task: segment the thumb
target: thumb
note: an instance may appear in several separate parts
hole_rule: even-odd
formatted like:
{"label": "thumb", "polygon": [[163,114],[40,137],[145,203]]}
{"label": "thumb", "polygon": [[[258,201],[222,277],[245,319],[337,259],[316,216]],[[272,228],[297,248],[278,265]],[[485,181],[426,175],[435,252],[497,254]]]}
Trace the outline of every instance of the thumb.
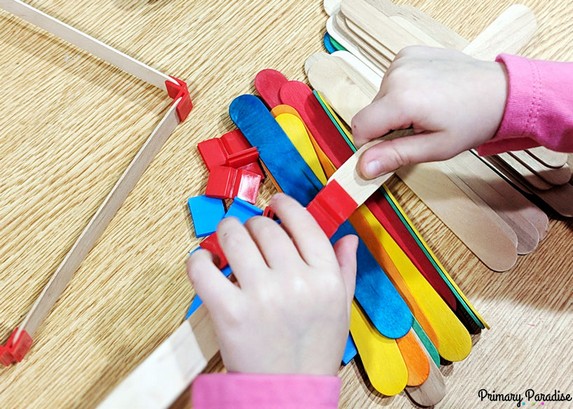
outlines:
{"label": "thumb", "polygon": [[334,250],[339,264],[342,277],[345,284],[347,295],[347,301],[349,307],[354,295],[356,279],[357,261],[357,257],[358,237],[354,235],[347,235],[337,241],[334,246]]}
{"label": "thumb", "polygon": [[403,166],[425,162],[445,160],[451,158],[465,149],[465,148],[449,142],[443,132],[433,132],[431,133],[423,133],[380,142],[364,152],[361,156],[358,165],[359,171],[366,179],[371,179],[383,174],[391,172]]}

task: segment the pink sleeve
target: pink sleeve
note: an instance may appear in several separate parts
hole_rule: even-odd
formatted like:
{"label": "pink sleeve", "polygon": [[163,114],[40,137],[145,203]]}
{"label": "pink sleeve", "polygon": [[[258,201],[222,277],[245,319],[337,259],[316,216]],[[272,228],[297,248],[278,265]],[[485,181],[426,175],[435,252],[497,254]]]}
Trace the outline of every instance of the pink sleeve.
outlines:
{"label": "pink sleeve", "polygon": [[512,150],[521,150],[541,145],[556,151],[573,152],[573,63],[555,62],[532,60],[521,57],[502,54],[497,57],[496,61],[504,63],[509,76],[508,97],[503,118],[498,131],[491,140],[478,147],[479,155],[489,155]]}
{"label": "pink sleeve", "polygon": [[194,409],[209,409],[213,408],[226,409],[246,409],[269,408],[277,409],[314,408],[335,409],[338,405],[338,401],[341,384],[341,380],[335,376],[266,375],[244,374],[209,374],[199,376],[192,385],[192,401]]}

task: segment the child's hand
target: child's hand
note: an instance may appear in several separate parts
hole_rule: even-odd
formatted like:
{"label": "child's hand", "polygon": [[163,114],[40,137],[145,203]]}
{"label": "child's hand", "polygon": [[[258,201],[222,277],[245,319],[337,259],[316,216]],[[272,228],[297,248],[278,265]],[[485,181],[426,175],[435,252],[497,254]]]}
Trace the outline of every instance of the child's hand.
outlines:
{"label": "child's hand", "polygon": [[501,63],[476,60],[458,51],[418,46],[406,47],[398,54],[385,75],[379,92],[374,101],[353,118],[352,127],[355,142],[360,146],[393,130],[412,127],[415,135],[385,141],[369,149],[362,157],[359,165],[361,173],[366,177],[371,178],[409,164],[448,159],[465,150],[476,147],[488,140],[495,134],[503,116],[507,94],[507,81],[505,67]]}
{"label": "child's hand", "polygon": [[322,375],[335,375],[338,371],[348,334],[350,304],[353,297],[355,284],[357,237],[347,236],[337,242],[333,249],[328,239],[311,215],[295,200],[280,193],[272,199],[271,206],[281,221],[280,225],[268,218],[256,216],[243,226],[234,218],[224,219],[218,227],[217,233],[221,247],[240,286],[235,285],[224,277],[213,263],[211,255],[206,251],[199,251],[190,256],[187,263],[188,274],[197,292],[204,302],[214,323],[224,363],[228,371],[264,374],[272,373]]}

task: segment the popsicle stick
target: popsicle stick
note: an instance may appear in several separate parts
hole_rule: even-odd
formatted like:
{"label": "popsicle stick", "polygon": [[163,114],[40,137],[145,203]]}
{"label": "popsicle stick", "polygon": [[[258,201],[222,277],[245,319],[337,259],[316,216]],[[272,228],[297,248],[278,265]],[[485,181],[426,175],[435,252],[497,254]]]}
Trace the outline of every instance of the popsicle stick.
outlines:
{"label": "popsicle stick", "polygon": [[279,91],[281,86],[289,80],[279,71],[271,69],[266,69],[261,71],[256,75],[254,83],[255,84],[255,88],[267,105],[271,109],[281,104],[279,96]]}
{"label": "popsicle stick", "polygon": [[[311,65],[306,73],[309,80],[313,87],[319,91],[329,105],[334,106],[337,114],[348,124],[350,124],[358,106],[363,107],[367,106],[372,100],[371,94],[374,93],[370,88],[371,95],[365,92],[363,87],[352,85],[357,84],[337,62],[335,58],[324,54],[322,59],[316,61]],[[337,78],[337,81],[332,81],[333,76]],[[342,80],[347,77],[350,81]]]}
{"label": "popsicle stick", "polygon": [[540,209],[517,190],[494,170],[474,150],[470,151],[474,159],[464,156],[465,168],[472,173],[488,184],[488,186],[494,190],[507,201],[503,207],[506,212],[513,214],[517,213],[532,224],[536,228],[540,241],[545,237],[549,227],[549,220],[547,214]]}
{"label": "popsicle stick", "polygon": [[472,345],[470,336],[467,330],[409,259],[366,207],[362,206],[350,218],[353,225],[359,232],[377,261],[383,266],[386,272],[436,347],[443,358],[452,362],[461,361],[470,353]]}
{"label": "popsicle stick", "polygon": [[[527,254],[533,251],[537,246],[539,242],[539,233],[535,226],[516,209],[514,208],[515,204],[510,202],[507,197],[501,194],[487,183],[481,176],[490,169],[471,153],[466,151],[459,155],[456,160],[451,160],[444,162],[458,175],[463,176],[462,180],[500,216],[515,232],[517,236],[518,242],[517,248],[518,254]],[[505,182],[501,182],[506,186],[508,186]],[[464,166],[460,165],[463,161]]]}
{"label": "popsicle stick", "polygon": [[32,337],[46,317],[87,255],[95,245],[123,203],[153,159],[180,122],[177,113],[177,106],[182,99],[178,99],[173,105],[137,154],[104,201],[55,272],[23,321],[18,327],[16,341],[25,330]]}
{"label": "popsicle stick", "polygon": [[[396,55],[404,46],[421,44],[420,40],[383,13],[379,11],[365,0],[343,0],[341,4],[341,11],[344,15],[366,31],[373,37],[382,40],[385,47]],[[436,46],[441,45],[434,41],[431,45]]]}
{"label": "popsicle stick", "polygon": [[552,188],[548,190],[540,190],[526,183],[522,178],[507,167],[507,165],[496,156],[481,158],[492,166],[490,167],[506,180],[525,194],[531,196],[536,196],[556,212],[562,216],[567,217],[573,217],[573,202],[570,197],[573,197],[573,185],[568,184]]}
{"label": "popsicle stick", "polygon": [[479,34],[464,50],[465,53],[470,55],[475,58],[493,61],[500,52],[511,53],[515,54],[532,39],[537,29],[537,25],[535,17],[532,11],[526,6],[519,4],[514,4],[509,7]]}
{"label": "popsicle stick", "polygon": [[379,392],[387,396],[393,396],[403,391],[407,384],[408,380],[408,371],[395,340],[384,337],[370,326],[367,318],[358,305],[354,302],[351,307],[350,330],[369,379],[373,387]]}
{"label": "popsicle stick", "polygon": [[438,42],[444,47],[461,50],[469,43],[458,34],[421,11],[414,7],[409,5],[397,5],[388,0],[367,0],[367,2],[380,11],[391,18],[406,29],[417,33],[419,31],[423,33],[423,36],[417,35],[418,38],[424,38],[428,36],[434,41]]}
{"label": "popsicle stick", "polygon": [[567,183],[571,180],[572,172],[568,165],[566,164],[559,168],[551,168],[547,167],[527,153],[523,151],[517,151],[508,153],[520,162],[527,168],[546,182],[552,185],[562,185]]}
{"label": "popsicle stick", "polygon": [[404,223],[413,233],[416,239],[428,254],[430,261],[435,265],[436,269],[450,288],[456,297],[458,302],[458,307],[463,305],[463,310],[467,312],[472,320],[481,328],[485,328],[489,329],[489,326],[485,320],[473,306],[449,274],[438,258],[434,254],[431,249],[417,230],[413,224],[390,191],[387,186],[383,186],[384,194],[388,199],[388,203],[396,210],[398,216],[402,219]]}
{"label": "popsicle stick", "polygon": [[[438,367],[432,359],[428,359],[429,365],[429,372],[428,379],[421,385],[416,387],[408,386],[404,389],[409,398],[418,405],[424,407],[432,407],[440,402],[445,397],[446,391],[446,387],[444,378]],[[428,350],[423,352],[428,356]]]}
{"label": "popsicle stick", "polygon": [[368,32],[364,30],[352,20],[347,18],[341,11],[336,15],[335,20],[344,31],[353,35],[361,46],[367,47],[371,53],[378,54],[388,62],[392,62],[395,57],[396,53],[388,48],[380,41],[374,37]]}
{"label": "popsicle stick", "polygon": [[288,113],[284,113],[274,117],[294,145],[318,178],[322,184],[326,184],[327,180],[317,155],[311,142],[304,124],[299,118],[292,114]]}
{"label": "popsicle stick", "polygon": [[[325,175],[327,178],[331,176],[336,170],[336,169],[330,160],[317,143],[312,136],[305,124],[306,133],[307,133],[313,146],[315,152],[318,158]],[[288,105],[282,104],[277,106],[270,111],[275,118],[279,115],[283,113],[288,113],[293,115],[297,117],[304,125],[304,123],[299,113],[292,107]]]}
{"label": "popsicle stick", "polygon": [[556,152],[548,149],[544,147],[535,147],[524,151],[543,164],[548,167],[555,168],[559,168],[567,164],[568,158],[568,153]]}
{"label": "popsicle stick", "polygon": [[[415,181],[416,176],[409,176],[405,173],[401,173],[406,182],[422,199],[486,265],[497,271],[505,271],[515,264],[517,257],[516,247],[510,244],[515,238],[514,233],[505,232],[497,226],[492,226],[490,230],[500,234],[500,242],[504,244],[498,248],[499,254],[488,254],[488,241],[483,239],[488,235],[482,235],[480,230],[487,230],[491,224],[490,219],[476,206],[471,206],[466,194],[443,177],[441,181],[443,188],[448,190],[446,197],[450,198],[452,194],[456,195],[457,205],[461,206],[465,203],[476,211],[480,222],[470,224],[466,223],[464,215],[457,212],[451,212],[448,203],[435,192],[432,196],[428,190],[415,189],[413,185],[420,186],[424,184]],[[342,70],[330,61],[335,57],[325,56],[320,60],[311,65],[308,75],[309,79],[315,88],[324,93],[329,103],[336,107],[339,114],[342,112],[343,119],[352,118],[358,109],[366,105],[368,98],[356,83]],[[506,261],[495,259],[505,251]],[[471,231],[470,227],[478,230]],[[421,176],[420,172],[414,175]]]}
{"label": "popsicle stick", "polygon": [[345,38],[349,41],[365,55],[372,63],[382,71],[386,71],[392,60],[354,32],[347,26],[346,21],[342,18],[340,18],[341,14],[340,11],[337,15],[333,16],[333,23],[337,30],[343,34]]}
{"label": "popsicle stick", "polygon": [[[348,51],[337,51],[331,55],[344,61],[354,74],[355,73],[359,74],[363,79],[368,82],[369,86],[377,92],[380,88],[381,82],[381,77],[379,76]],[[352,76],[351,72],[347,73]]]}
{"label": "popsicle stick", "polygon": [[167,81],[177,85],[177,82],[169,76],[139,61],[68,25],[54,18],[39,10],[34,8],[19,0],[0,0],[0,7],[26,21],[47,31],[72,44],[104,60],[130,74],[162,90],[167,91],[165,82]]}
{"label": "popsicle stick", "polygon": [[436,348],[421,326],[414,317],[412,328],[419,339],[428,355],[437,367],[441,364],[441,360],[438,352]]}
{"label": "popsicle stick", "polygon": [[133,408],[150,409],[168,408],[218,352],[218,342],[211,319],[205,307],[201,307],[156,349],[137,367],[98,405],[99,409]]}
{"label": "popsicle stick", "polygon": [[553,186],[542,179],[528,168],[522,163],[513,156],[508,153],[501,153],[496,155],[497,159],[505,164],[507,168],[514,172],[522,178],[525,183],[539,190],[550,190]]}
{"label": "popsicle stick", "polygon": [[515,265],[517,258],[517,249],[512,239],[508,238],[504,230],[490,220],[474,202],[463,199],[468,197],[445,175],[434,164],[426,163],[399,169],[397,173],[408,185],[436,214],[477,257],[492,270],[500,272],[506,271]]}
{"label": "popsicle stick", "polygon": [[334,15],[340,8],[340,0],[323,0],[323,7],[326,13],[330,16]]}
{"label": "popsicle stick", "polygon": [[427,380],[430,372],[430,360],[424,350],[424,348],[412,329],[403,337],[396,340],[396,341],[408,370],[408,377],[407,386],[419,386]]}
{"label": "popsicle stick", "polygon": [[334,18],[332,15],[327,21],[326,25],[328,33],[332,36],[331,37],[341,44],[345,49],[356,57],[364,64],[367,66],[374,72],[380,76],[383,74],[381,69],[371,62],[369,58],[364,55],[358,48],[358,47],[351,42],[338,28],[335,24]]}

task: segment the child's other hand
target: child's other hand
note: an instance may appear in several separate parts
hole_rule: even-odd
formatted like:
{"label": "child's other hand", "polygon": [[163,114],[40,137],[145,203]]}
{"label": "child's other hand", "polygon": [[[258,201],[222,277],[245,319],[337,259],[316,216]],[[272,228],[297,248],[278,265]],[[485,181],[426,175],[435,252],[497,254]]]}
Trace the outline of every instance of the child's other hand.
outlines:
{"label": "child's other hand", "polygon": [[220,244],[238,282],[238,287],[225,278],[213,263],[211,255],[206,251],[199,251],[190,256],[187,263],[188,274],[197,292],[204,302],[214,323],[224,364],[229,372],[268,374],[272,373],[322,375],[335,375],[339,368],[349,329],[349,313],[355,285],[357,237],[346,236],[333,247],[310,213],[292,198],[280,193],[272,199],[271,206],[281,221],[280,225],[268,218],[256,216],[243,226],[234,218],[222,220],[217,231]]}
{"label": "child's other hand", "polygon": [[414,135],[383,142],[371,148],[361,157],[360,170],[365,177],[372,178],[409,164],[448,159],[465,150],[476,147],[488,140],[495,134],[502,119],[507,97],[507,81],[505,67],[500,63],[477,60],[458,51],[420,46],[406,47],[398,54],[385,75],[379,92],[372,103],[361,111],[353,118],[352,127],[355,142],[360,146],[371,140],[379,138],[392,130],[413,128]]}

